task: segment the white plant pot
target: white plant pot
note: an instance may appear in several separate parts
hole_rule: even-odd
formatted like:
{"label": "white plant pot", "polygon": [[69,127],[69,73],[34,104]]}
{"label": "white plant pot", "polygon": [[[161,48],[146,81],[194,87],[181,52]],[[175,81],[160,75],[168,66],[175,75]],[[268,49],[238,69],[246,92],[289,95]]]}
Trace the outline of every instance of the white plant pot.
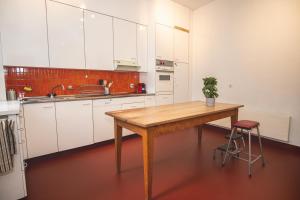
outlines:
{"label": "white plant pot", "polygon": [[206,98],[206,105],[211,107],[214,106],[215,106],[215,98]]}

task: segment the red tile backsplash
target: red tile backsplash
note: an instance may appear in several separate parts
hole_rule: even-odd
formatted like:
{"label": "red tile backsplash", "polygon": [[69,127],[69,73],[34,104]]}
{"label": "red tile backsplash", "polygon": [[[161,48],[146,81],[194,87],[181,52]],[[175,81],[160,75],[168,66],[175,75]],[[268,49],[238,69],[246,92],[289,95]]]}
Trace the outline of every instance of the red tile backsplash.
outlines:
{"label": "red tile backsplash", "polygon": [[9,66],[5,66],[6,73],[5,74],[6,89],[15,89],[17,93],[20,92],[24,92],[24,86],[30,86],[33,90],[30,92],[25,92],[25,96],[45,96],[50,92],[51,88],[59,84],[63,84],[67,89],[67,86],[72,85],[74,90],[66,90],[57,89],[55,92],[59,95],[78,94],[80,93],[79,88],[80,85],[91,84],[99,84],[99,79],[103,79],[114,82],[111,88],[111,93],[116,93],[123,92],[134,93],[135,89],[130,89],[130,85],[132,82],[136,86],[139,82],[139,72],[118,72],[110,71],[88,70],[62,69],[46,68],[24,67]]}

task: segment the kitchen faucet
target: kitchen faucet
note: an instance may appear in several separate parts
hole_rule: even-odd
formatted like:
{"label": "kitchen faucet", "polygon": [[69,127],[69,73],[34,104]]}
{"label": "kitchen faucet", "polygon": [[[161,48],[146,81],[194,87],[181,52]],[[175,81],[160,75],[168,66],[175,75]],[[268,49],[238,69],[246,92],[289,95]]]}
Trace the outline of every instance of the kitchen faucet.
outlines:
{"label": "kitchen faucet", "polygon": [[57,94],[53,91],[56,89],[60,87],[61,87],[62,90],[66,89],[65,88],[63,84],[60,84],[55,86],[51,89],[51,93],[48,93],[47,96],[51,98],[54,98]]}

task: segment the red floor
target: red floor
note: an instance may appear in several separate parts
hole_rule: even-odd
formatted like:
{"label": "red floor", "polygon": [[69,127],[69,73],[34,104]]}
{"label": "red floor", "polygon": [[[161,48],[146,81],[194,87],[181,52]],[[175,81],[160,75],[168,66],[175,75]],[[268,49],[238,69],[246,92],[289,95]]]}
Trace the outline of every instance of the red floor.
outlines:
{"label": "red floor", "polygon": [[[265,168],[261,167],[261,163],[257,162],[254,167],[252,179],[247,177],[247,165],[244,161],[231,160],[223,169],[220,164],[220,156],[214,162],[212,158],[212,150],[215,146],[224,143],[224,130],[211,127],[206,127],[204,131],[201,149],[197,147],[196,134],[193,130],[189,130],[156,138],[155,143],[153,185],[153,195],[155,200],[181,200],[185,199],[192,200],[264,200],[300,200],[300,152],[297,148],[292,149],[276,143],[264,142],[264,150],[267,163]],[[122,168],[122,174],[118,176],[115,172],[114,145],[109,144],[66,152],[29,161],[26,175],[28,194],[27,200],[78,200],[144,200],[141,138],[137,137],[123,141]],[[257,150],[257,145],[254,145],[254,150]]]}

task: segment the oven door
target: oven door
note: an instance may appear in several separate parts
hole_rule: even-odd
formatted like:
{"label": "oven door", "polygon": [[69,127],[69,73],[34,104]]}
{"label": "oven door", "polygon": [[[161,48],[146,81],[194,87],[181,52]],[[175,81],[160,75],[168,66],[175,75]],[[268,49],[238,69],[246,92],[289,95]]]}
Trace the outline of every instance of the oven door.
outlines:
{"label": "oven door", "polygon": [[173,76],[174,76],[173,72],[156,72],[156,92],[173,92]]}

